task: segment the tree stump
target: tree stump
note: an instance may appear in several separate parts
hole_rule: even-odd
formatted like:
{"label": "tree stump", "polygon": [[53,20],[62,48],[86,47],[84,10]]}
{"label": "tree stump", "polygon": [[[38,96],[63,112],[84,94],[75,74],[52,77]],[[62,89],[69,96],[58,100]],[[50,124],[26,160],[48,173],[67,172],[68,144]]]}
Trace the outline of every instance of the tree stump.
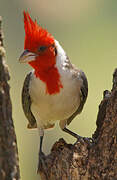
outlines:
{"label": "tree stump", "polygon": [[64,139],[59,139],[59,141],[54,144],[51,150],[51,152],[48,156],[43,155],[43,159],[45,163],[41,164],[39,172],[42,180],[117,180],[117,68],[113,75],[113,86],[111,92],[107,90],[103,92],[104,97],[99,106],[99,110],[96,123],[97,127],[96,130],[92,136],[93,140],[83,138],[78,142],[74,144],[67,144]]}
{"label": "tree stump", "polygon": [[5,50],[3,46],[3,37],[1,29],[1,22],[2,20],[0,16],[0,180],[19,180],[20,178],[19,172],[18,157],[17,145],[16,138],[13,121],[12,118],[12,108],[9,91],[10,89],[8,82],[8,81],[10,78],[7,65],[5,63]]}

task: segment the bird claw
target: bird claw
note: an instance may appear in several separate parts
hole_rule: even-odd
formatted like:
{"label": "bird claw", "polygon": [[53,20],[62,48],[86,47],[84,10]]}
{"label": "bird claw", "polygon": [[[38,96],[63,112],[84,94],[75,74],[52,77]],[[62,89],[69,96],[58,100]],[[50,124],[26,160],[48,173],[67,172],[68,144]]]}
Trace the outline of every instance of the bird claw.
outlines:
{"label": "bird claw", "polygon": [[89,144],[94,143],[94,139],[89,137],[83,137],[83,140],[87,142]]}
{"label": "bird claw", "polygon": [[40,152],[39,155],[39,159],[38,163],[37,174],[38,174],[43,170],[47,180],[48,180],[49,175],[48,172],[48,168],[46,163],[45,154],[42,152]]}
{"label": "bird claw", "polygon": [[45,156],[43,152],[40,152],[39,155],[39,159],[38,163],[37,174],[40,172],[43,167],[46,167],[45,158]]}
{"label": "bird claw", "polygon": [[93,138],[84,137],[77,135],[77,140],[75,144],[77,144],[79,142],[83,142],[83,140],[89,144],[90,146],[91,143],[95,143],[94,142]]}
{"label": "bird claw", "polygon": [[48,169],[45,159],[45,156],[43,152],[42,152],[40,153],[39,154],[39,160],[38,165],[37,174],[41,173],[42,169],[44,173],[45,174],[46,180],[50,179],[49,178]]}

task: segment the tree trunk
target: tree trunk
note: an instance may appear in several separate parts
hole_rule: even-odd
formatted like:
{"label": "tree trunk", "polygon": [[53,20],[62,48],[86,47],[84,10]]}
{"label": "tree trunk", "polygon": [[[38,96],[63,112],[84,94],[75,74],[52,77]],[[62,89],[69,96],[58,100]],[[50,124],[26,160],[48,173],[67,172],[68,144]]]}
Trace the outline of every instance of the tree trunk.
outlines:
{"label": "tree trunk", "polygon": [[39,172],[42,180],[117,180],[117,68],[113,75],[113,86],[111,92],[107,91],[109,90],[104,91],[104,97],[102,101],[99,106],[99,110],[96,123],[97,127],[96,130],[92,136],[94,140],[83,138],[81,140],[74,144],[68,144],[62,139],[61,139],[53,145],[51,152],[48,156],[43,155],[43,161],[46,163],[41,163]]}
{"label": "tree trunk", "polygon": [[18,155],[16,138],[12,117],[12,109],[9,91],[10,88],[9,87],[8,80],[10,79],[7,65],[5,63],[5,50],[3,46],[3,38],[1,30],[1,22],[2,20],[0,16],[0,180],[19,180],[20,178],[19,168],[18,161]]}

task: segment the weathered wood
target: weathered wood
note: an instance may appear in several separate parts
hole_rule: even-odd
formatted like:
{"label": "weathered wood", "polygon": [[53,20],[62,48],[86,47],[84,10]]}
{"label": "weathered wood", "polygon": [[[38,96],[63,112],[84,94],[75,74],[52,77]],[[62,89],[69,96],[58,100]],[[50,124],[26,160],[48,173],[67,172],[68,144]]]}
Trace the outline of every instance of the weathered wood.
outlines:
{"label": "weathered wood", "polygon": [[104,97],[102,101],[99,106],[99,110],[96,123],[97,127],[96,130],[92,136],[94,141],[87,140],[83,138],[75,144],[68,144],[62,139],[61,139],[53,145],[51,152],[48,156],[43,155],[43,159],[45,163],[42,163],[40,167],[40,174],[42,180],[117,180],[117,68],[113,75],[113,86],[111,92],[107,91],[108,90],[104,91]]}
{"label": "weathered wood", "polygon": [[13,122],[12,117],[12,108],[9,91],[10,89],[8,82],[8,81],[10,78],[7,65],[5,63],[5,50],[3,46],[3,37],[1,28],[1,24],[2,20],[0,16],[0,180],[19,180],[20,178],[19,168],[18,161],[18,154],[16,138]]}

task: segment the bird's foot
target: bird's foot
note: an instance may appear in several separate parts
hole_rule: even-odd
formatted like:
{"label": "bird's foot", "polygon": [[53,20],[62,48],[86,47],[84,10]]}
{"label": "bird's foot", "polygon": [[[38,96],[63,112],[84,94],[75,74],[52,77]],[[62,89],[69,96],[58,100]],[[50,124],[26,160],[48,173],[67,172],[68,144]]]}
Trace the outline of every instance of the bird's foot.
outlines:
{"label": "bird's foot", "polygon": [[[47,167],[45,156],[45,154],[43,152],[39,152],[39,159],[38,163],[37,174],[42,171],[43,168],[44,172],[48,172]],[[46,176],[48,175],[47,173]]]}
{"label": "bird's foot", "polygon": [[90,145],[94,144],[94,142],[93,138],[91,138],[83,137],[73,132],[67,128],[66,127],[62,130],[76,138],[77,140],[75,144],[79,143],[77,142],[81,142],[81,143],[85,141],[86,142]]}
{"label": "bird's foot", "polygon": [[77,141],[74,143],[77,144],[79,142],[83,142],[84,141],[88,143],[90,146],[93,142],[94,144],[94,142],[93,138],[84,137],[77,135],[76,139],[77,137]]}
{"label": "bird's foot", "polygon": [[94,139],[89,137],[83,137],[83,140],[87,142],[89,144],[94,144]]}

